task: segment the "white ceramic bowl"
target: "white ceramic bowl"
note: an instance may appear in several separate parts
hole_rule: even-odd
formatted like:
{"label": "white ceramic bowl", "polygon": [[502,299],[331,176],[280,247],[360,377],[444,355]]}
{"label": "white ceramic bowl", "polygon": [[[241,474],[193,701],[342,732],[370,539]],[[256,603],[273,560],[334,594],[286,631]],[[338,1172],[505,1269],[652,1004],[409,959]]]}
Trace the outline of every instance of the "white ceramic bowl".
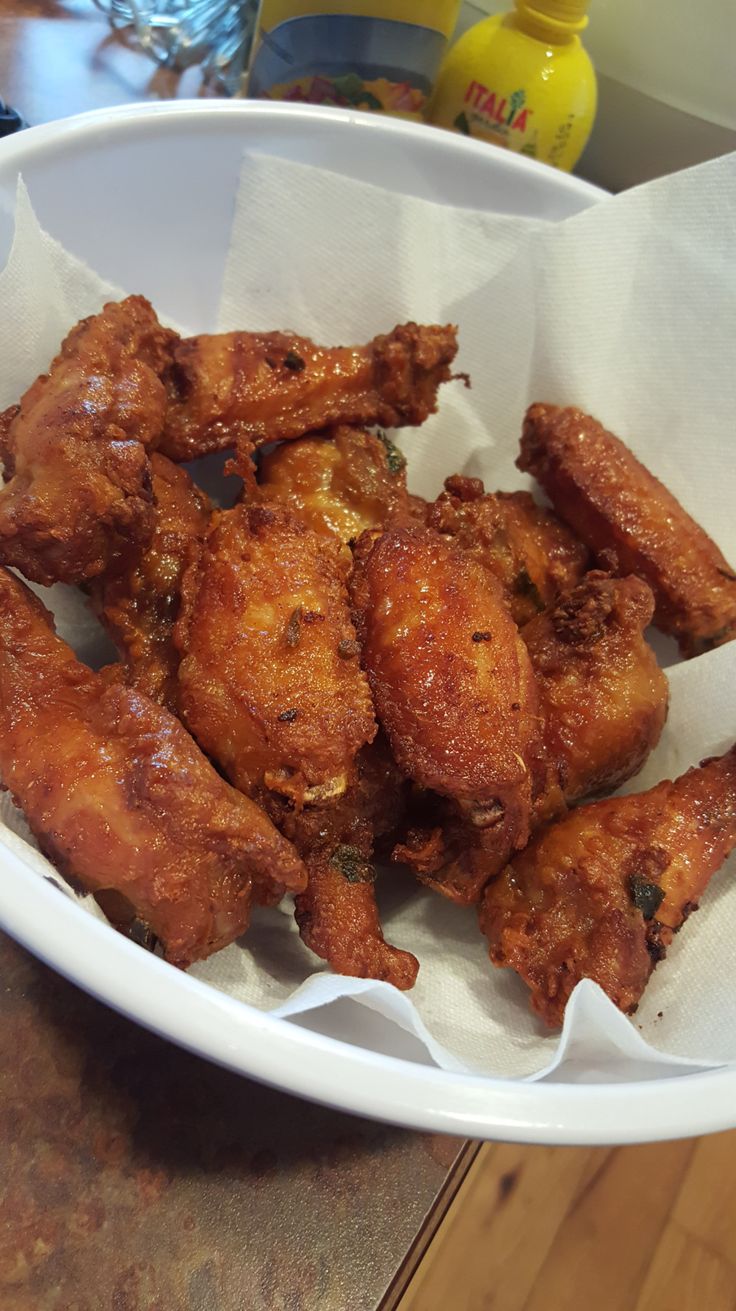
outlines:
{"label": "white ceramic bowl", "polygon": [[[138,286],[142,267],[152,300],[163,312],[206,328],[212,325],[243,147],[250,142],[289,158],[304,160],[403,192],[513,214],[561,219],[595,202],[602,194],[583,182],[473,141],[400,122],[330,110],[252,103],[178,102],[101,111],[30,130],[0,144],[0,266],[4,263],[12,233],[12,211],[16,177],[22,170],[42,224],[105,277],[123,286]],[[309,1098],[408,1126],[478,1137],[553,1144],[618,1143],[683,1136],[731,1127],[736,1121],[736,1075],[723,1071],[611,1084],[527,1083],[453,1074],[326,1037],[233,1000],[141,951],[30,871],[18,857],[4,850],[0,858],[0,924],[38,956],[100,999],[166,1037],[225,1066]]]}

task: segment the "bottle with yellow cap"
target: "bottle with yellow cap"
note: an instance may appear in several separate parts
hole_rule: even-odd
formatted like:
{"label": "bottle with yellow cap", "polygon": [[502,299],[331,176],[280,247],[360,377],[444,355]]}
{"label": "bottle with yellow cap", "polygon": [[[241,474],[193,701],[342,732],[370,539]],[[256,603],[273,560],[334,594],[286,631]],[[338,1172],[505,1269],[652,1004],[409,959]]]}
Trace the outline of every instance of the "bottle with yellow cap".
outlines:
{"label": "bottle with yellow cap", "polygon": [[430,113],[432,123],[476,137],[535,158],[568,171],[574,167],[586,143],[594,121],[597,95],[595,72],[578,34],[586,27],[589,0],[516,0],[516,10],[483,20],[467,32],[450,51],[442,67]]}

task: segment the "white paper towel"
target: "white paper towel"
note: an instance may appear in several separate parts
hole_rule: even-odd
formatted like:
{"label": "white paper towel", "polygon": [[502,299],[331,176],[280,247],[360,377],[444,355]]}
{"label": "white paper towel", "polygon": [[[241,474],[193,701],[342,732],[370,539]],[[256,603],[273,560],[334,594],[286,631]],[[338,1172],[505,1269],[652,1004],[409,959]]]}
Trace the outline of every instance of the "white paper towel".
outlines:
{"label": "white paper towel", "polygon": [[[736,215],[736,156],[609,200],[558,226],[476,213],[398,196],[312,168],[253,154],[246,158],[225,271],[219,327],[292,328],[326,343],[363,340],[408,318],[459,323],[462,367],[473,375],[473,391],[453,383],[442,390],[440,412],[417,432],[401,434],[413,490],[434,495],[447,473],[463,470],[484,477],[489,488],[511,489],[527,483],[514,468],[522,411],[534,398],[578,404],[616,430],[697,516],[732,559],[736,557],[734,434],[736,383],[731,357],[736,321],[736,268],[729,256]],[[196,976],[244,1001],[313,1028],[446,1068],[578,1082],[652,1077],[736,1060],[736,1030],[731,1022],[736,995],[736,891],[730,887],[734,860],[721,873],[654,979],[633,1022],[620,1015],[593,983],[579,986],[569,1007],[562,1038],[546,1033],[528,1010],[526,991],[514,974],[491,970],[473,911],[457,909],[393,871],[381,888],[387,936],[421,958],[420,980],[410,996],[373,981],[341,979],[318,967],[299,939],[289,910],[258,914],[247,937],[193,970]],[[117,294],[39,229],[23,189],[19,191],[16,240],[0,285],[1,407],[12,402],[45,366],[70,324]],[[736,740],[736,643],[671,670],[672,711],[660,746],[631,790],[640,790]],[[72,589],[54,588],[51,600],[63,633],[87,659],[99,659],[98,632]],[[0,805],[0,839],[13,846],[28,837],[24,822],[5,800]],[[53,874],[42,856],[23,847],[38,873]]]}

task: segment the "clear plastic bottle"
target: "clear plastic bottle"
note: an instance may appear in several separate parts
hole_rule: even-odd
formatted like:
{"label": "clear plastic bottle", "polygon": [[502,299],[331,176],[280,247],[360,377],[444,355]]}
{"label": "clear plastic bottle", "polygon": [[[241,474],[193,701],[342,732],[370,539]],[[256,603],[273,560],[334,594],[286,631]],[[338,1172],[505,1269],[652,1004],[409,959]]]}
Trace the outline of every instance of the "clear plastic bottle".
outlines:
{"label": "clear plastic bottle", "polygon": [[450,51],[440,73],[430,113],[432,123],[476,137],[538,159],[566,170],[572,170],[586,143],[594,121],[597,95],[595,72],[578,34],[586,27],[589,0],[516,0],[516,10],[483,20],[467,32]]}
{"label": "clear plastic bottle", "polygon": [[263,0],[247,91],[252,97],[341,106],[422,120],[449,40],[454,29],[462,0],[329,0]]}

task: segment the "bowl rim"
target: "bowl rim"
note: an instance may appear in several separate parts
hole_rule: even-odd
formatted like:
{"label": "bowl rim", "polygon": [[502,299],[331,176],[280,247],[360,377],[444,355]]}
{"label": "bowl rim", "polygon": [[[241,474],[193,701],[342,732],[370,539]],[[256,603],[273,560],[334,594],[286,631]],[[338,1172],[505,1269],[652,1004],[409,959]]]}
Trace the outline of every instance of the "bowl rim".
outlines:
{"label": "bowl rim", "polygon": [[[369,133],[413,140],[428,147],[466,155],[469,163],[478,162],[488,168],[489,146],[482,141],[413,121],[329,106],[292,104],[267,100],[183,99],[152,102],[141,101],[86,111],[32,126],[0,140],[0,173],[16,161],[72,141],[77,137],[124,133],[129,124],[155,120],[174,123],[185,118],[192,125],[233,117],[263,123],[300,124],[306,129],[328,123],[344,130],[360,129]],[[581,200],[581,208],[605,198],[609,193],[602,188],[573,174],[557,170],[539,161],[512,151],[497,150],[493,167],[515,174],[536,176],[557,190]]]}
{"label": "bowl rim", "polygon": [[[549,1145],[602,1145],[655,1141],[728,1129],[736,1123],[736,1072],[726,1067],[623,1083],[555,1083],[456,1073],[381,1054],[313,1031],[265,1013],[171,967],[132,944],[31,868],[18,852],[4,846],[0,863],[0,922],[5,930],[45,963],[122,1014],[183,1047],[229,1069],[316,1102],[415,1129],[481,1138]],[[261,102],[181,101],[100,109],[33,127],[0,142],[0,177],[37,154],[104,136],[125,136],[130,124],[184,120],[213,126],[222,115],[241,117],[252,124],[286,120],[298,130],[313,131],[321,121],[383,134],[438,142],[436,131],[421,124],[329,108]],[[554,173],[554,183],[577,195],[583,208],[608,194],[579,178]],[[490,161],[486,144],[443,133],[444,148],[466,153],[469,162]],[[504,167],[550,178],[551,169],[525,157],[503,151]]]}

